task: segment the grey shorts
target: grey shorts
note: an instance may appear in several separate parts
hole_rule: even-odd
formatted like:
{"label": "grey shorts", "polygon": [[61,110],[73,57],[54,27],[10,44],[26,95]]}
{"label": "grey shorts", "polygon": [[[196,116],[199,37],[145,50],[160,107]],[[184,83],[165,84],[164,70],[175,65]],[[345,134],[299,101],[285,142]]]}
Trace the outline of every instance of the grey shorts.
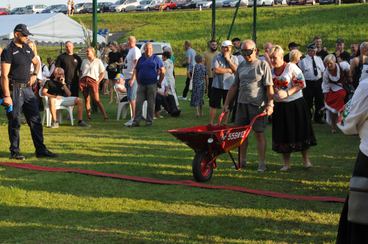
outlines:
{"label": "grey shorts", "polygon": [[[259,114],[263,112],[264,108],[250,104],[245,104],[239,103],[237,107],[235,121],[235,125],[239,126],[246,125],[250,124],[252,118]],[[259,133],[264,132],[264,131],[266,127],[266,116],[265,116],[258,119],[257,119],[252,128],[255,132]]]}

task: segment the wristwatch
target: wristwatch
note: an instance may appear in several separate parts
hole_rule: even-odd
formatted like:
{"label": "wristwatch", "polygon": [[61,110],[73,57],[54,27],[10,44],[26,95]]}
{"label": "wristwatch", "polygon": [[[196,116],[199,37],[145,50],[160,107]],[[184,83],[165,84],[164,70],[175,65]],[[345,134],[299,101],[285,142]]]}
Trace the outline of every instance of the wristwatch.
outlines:
{"label": "wristwatch", "polygon": [[39,75],[37,74],[39,73],[34,72],[30,75],[35,76]]}

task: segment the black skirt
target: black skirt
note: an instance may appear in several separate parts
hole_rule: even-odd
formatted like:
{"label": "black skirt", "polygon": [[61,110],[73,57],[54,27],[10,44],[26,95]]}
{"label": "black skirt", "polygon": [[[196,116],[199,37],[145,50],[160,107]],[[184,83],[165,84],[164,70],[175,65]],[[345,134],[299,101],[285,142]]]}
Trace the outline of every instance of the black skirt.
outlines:
{"label": "black skirt", "polygon": [[[348,203],[349,195],[345,202],[341,215],[340,219],[339,224],[337,239],[336,243],[339,244],[368,243],[368,225],[359,224],[353,223],[348,221]],[[353,176],[368,177],[368,157],[359,151],[356,161],[353,173]],[[368,208],[368,202],[367,205]]]}
{"label": "black skirt", "polygon": [[316,145],[316,140],[312,126],[310,115],[307,105],[303,97],[296,100],[289,102],[275,102],[274,112],[272,115],[272,150],[273,150],[279,153],[289,153],[301,151],[305,150],[312,146]]}

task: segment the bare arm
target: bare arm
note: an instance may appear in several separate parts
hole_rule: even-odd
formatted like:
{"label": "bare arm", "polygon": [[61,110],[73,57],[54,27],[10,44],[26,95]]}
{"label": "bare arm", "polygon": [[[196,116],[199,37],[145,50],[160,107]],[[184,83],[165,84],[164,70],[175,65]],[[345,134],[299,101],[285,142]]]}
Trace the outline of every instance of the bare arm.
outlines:
{"label": "bare arm", "polygon": [[12,100],[10,96],[9,84],[9,80],[8,76],[10,71],[11,64],[2,62],[1,65],[1,85],[3,93],[4,99],[4,104],[6,105],[10,105],[12,104]]}
{"label": "bare arm", "polygon": [[105,71],[104,71],[100,73],[99,76],[97,83],[99,83],[104,79],[105,75]]}
{"label": "bare arm", "polygon": [[31,87],[35,82],[37,78],[37,75],[39,72],[41,65],[39,61],[36,56],[32,59],[32,63],[34,67],[34,71],[32,72],[35,74],[31,74],[30,79],[28,82],[28,83]]}
{"label": "bare arm", "polygon": [[164,78],[165,73],[166,71],[164,67],[161,67],[159,70],[160,74],[159,75],[159,83],[163,83],[162,82]]}
{"label": "bare arm", "polygon": [[268,114],[266,115],[271,115],[273,113],[274,101],[273,102],[274,90],[272,85],[270,86],[266,86],[266,91],[268,99],[268,102],[265,108],[264,112]]}

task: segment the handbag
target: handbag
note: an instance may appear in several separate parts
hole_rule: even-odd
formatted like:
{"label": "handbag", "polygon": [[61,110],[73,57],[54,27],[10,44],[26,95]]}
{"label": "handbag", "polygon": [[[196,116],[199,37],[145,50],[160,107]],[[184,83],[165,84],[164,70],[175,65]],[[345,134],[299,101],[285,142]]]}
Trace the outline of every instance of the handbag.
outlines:
{"label": "handbag", "polygon": [[350,181],[349,199],[348,206],[348,221],[354,223],[368,225],[368,205],[367,207],[368,199],[368,178],[364,177],[353,176]]}

